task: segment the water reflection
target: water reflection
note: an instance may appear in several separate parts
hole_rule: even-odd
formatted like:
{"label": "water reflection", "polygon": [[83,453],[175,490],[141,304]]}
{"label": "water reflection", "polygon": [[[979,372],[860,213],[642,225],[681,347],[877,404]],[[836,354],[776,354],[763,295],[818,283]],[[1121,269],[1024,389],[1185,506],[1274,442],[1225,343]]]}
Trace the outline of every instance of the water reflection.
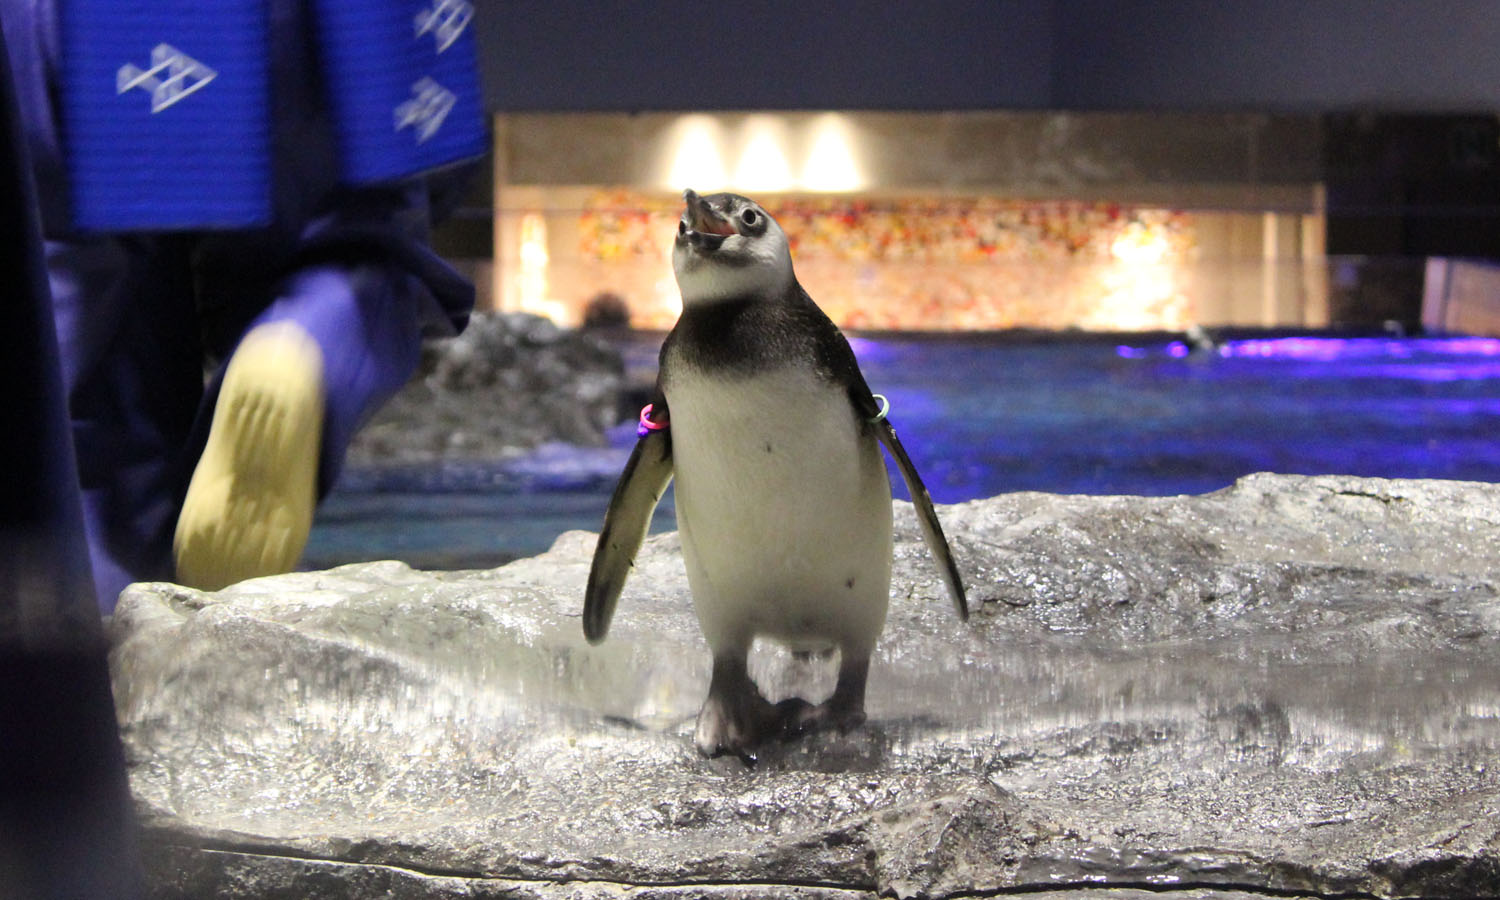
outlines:
{"label": "water reflection", "polygon": [[[976,335],[852,338],[869,383],[892,400],[892,418],[936,501],[953,503],[1015,491],[1161,496],[1210,492],[1257,471],[1500,481],[1500,339],[1293,338],[1229,341],[1210,354],[1170,352],[1170,344],[1141,344],[1122,357],[1113,343],[1090,341],[1017,342]],[[483,567],[542,552],[564,530],[599,528],[610,492],[635,436],[628,422],[612,432],[610,448],[544,447],[519,459],[350,469],[318,513],[306,559],[311,568],[356,560],[394,558],[425,568]],[[629,369],[649,379],[660,336],[640,335],[624,346]],[[670,492],[654,528],[672,529]],[[892,473],[895,494],[904,497],[904,484]]]}

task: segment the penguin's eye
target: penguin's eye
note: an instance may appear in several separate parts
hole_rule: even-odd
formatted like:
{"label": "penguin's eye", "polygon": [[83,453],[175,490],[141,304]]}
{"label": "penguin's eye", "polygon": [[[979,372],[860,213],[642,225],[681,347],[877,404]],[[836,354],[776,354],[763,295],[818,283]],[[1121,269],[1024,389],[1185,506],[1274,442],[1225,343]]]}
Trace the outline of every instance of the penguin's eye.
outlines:
{"label": "penguin's eye", "polygon": [[748,226],[754,226],[760,221],[760,215],[756,210],[747,208],[741,214],[741,220]]}

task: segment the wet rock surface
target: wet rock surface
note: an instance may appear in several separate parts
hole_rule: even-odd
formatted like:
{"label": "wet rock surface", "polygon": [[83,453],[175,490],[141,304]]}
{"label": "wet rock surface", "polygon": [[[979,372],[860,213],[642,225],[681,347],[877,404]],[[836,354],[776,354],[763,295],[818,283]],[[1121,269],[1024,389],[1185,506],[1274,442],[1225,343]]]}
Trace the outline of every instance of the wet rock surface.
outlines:
{"label": "wet rock surface", "polygon": [[439,460],[500,459],[555,440],[585,446],[603,446],[605,430],[620,421],[626,373],[620,352],[593,332],[565,330],[541,317],[517,313],[475,313],[462,335],[425,344],[418,374],[382,408],[357,435],[348,452],[348,462],[355,465],[425,463]]}
{"label": "wet rock surface", "polygon": [[[256,580],[210,595],[164,584],[132,587],[113,620],[115,688],[156,897],[862,898],[880,896],[951,898],[1022,892],[1037,898],[1500,897],[1500,485],[1256,475],[1213,495],[1167,498],[1010,495],[940,509],[971,591],[972,621],[956,622],[906,506],[899,505],[892,611],[872,669],[866,727],[765,748],[755,765],[697,756],[690,737],[710,662],[693,618],[676,534],[649,539],[603,646],[585,645],[579,618],[593,535],[569,532],[546,554],[487,571],[421,573],[391,562]],[[751,668],[771,698],[831,692],[833,663],[759,647]]]}

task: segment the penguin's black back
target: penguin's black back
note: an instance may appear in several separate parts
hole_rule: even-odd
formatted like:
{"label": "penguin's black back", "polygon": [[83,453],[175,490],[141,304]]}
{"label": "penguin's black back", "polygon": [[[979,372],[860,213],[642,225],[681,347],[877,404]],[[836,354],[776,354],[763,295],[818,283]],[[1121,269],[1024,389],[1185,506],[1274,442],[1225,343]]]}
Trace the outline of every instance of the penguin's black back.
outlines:
{"label": "penguin's black back", "polygon": [[725,377],[745,377],[781,368],[808,366],[831,383],[846,387],[863,383],[854,355],[842,333],[794,279],[781,297],[752,296],[718,301],[685,309],[660,349],[659,368],[663,382],[689,372]]}

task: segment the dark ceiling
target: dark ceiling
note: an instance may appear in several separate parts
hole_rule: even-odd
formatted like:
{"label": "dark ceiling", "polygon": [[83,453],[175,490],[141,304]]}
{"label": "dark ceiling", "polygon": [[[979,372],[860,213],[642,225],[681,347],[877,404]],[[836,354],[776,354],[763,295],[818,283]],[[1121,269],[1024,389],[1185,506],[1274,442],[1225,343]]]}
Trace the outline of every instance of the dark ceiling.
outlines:
{"label": "dark ceiling", "polygon": [[590,3],[573,1],[475,0],[486,93],[495,111],[737,109],[1120,109],[1436,112],[1500,109],[1500,21],[1494,0],[953,0],[928,3],[886,3],[849,0],[771,0],[737,3],[688,2]]}

